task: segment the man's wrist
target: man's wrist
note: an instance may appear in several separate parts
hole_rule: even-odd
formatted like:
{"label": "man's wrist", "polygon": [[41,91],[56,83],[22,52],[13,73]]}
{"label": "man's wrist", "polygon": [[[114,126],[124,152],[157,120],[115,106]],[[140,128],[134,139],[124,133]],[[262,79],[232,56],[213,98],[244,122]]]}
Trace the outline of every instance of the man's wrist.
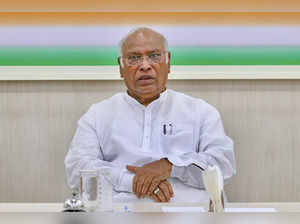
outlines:
{"label": "man's wrist", "polygon": [[171,175],[172,167],[173,169],[173,164],[167,159],[169,158],[162,158],[161,160],[165,162],[165,163],[168,167],[168,170]]}

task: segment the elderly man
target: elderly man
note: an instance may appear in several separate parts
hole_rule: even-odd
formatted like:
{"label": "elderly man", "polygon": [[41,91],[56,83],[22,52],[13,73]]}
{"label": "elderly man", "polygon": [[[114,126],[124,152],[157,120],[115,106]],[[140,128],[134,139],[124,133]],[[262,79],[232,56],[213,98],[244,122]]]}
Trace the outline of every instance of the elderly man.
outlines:
{"label": "elderly man", "polygon": [[202,173],[209,165],[216,165],[222,170],[225,182],[235,174],[235,164],[232,141],[224,132],[220,116],[216,109],[204,101],[167,89],[166,84],[170,70],[170,55],[166,39],[160,34],[148,28],[137,28],[120,41],[120,56],[118,60],[120,67],[120,73],[127,87],[127,92],[117,94],[108,99],[91,106],[87,113],[82,116],[78,123],[78,127],[65,160],[68,182],[71,188],[79,188],[79,170],[96,169],[103,167],[109,167],[111,174],[114,192],[114,201],[151,200],[158,202],[167,202],[171,200],[178,202],[193,202],[208,201],[208,196],[204,189]]}

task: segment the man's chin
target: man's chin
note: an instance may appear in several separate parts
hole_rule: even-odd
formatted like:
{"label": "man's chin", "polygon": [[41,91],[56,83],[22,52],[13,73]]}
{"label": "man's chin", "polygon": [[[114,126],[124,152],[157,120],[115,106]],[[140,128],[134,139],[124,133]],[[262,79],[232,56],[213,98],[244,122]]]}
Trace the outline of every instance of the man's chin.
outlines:
{"label": "man's chin", "polygon": [[157,89],[141,89],[138,91],[138,95],[143,98],[151,98],[156,96],[159,95],[160,91]]}

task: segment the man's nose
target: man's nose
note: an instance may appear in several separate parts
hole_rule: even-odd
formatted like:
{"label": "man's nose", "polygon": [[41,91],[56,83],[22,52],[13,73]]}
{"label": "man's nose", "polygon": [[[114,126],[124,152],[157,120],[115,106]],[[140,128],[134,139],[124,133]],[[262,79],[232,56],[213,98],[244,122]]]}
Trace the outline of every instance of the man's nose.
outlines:
{"label": "man's nose", "polygon": [[147,59],[148,58],[143,58],[142,63],[141,61],[140,68],[139,69],[144,72],[149,71],[147,70],[151,70],[151,65]]}

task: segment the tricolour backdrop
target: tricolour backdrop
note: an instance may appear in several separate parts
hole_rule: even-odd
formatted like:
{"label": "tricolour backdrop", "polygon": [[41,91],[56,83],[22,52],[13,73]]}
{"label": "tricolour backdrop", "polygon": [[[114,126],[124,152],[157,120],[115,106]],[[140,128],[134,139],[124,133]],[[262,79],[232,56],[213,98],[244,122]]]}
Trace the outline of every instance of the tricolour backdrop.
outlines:
{"label": "tricolour backdrop", "polygon": [[[171,60],[175,73],[182,77],[182,73],[195,74],[199,71],[203,71],[210,77],[210,73],[217,74],[233,74],[232,71],[239,72],[245,72],[252,77],[258,74],[264,74],[268,71],[282,78],[299,77],[300,53],[300,13],[293,12],[154,12],[34,12],[12,13],[0,13],[0,79],[19,79],[19,77],[30,77],[26,72],[40,74],[55,70],[55,74],[50,75],[50,79],[56,74],[60,78],[59,71],[65,71],[74,74],[75,69],[79,76],[85,77],[81,71],[85,70],[84,74],[117,74],[118,41],[134,28],[144,26],[152,28],[162,33],[168,40],[171,53]],[[35,79],[36,75],[31,75],[31,79]],[[19,68],[22,68],[22,75],[20,72]],[[89,79],[94,79],[92,75]]]}

